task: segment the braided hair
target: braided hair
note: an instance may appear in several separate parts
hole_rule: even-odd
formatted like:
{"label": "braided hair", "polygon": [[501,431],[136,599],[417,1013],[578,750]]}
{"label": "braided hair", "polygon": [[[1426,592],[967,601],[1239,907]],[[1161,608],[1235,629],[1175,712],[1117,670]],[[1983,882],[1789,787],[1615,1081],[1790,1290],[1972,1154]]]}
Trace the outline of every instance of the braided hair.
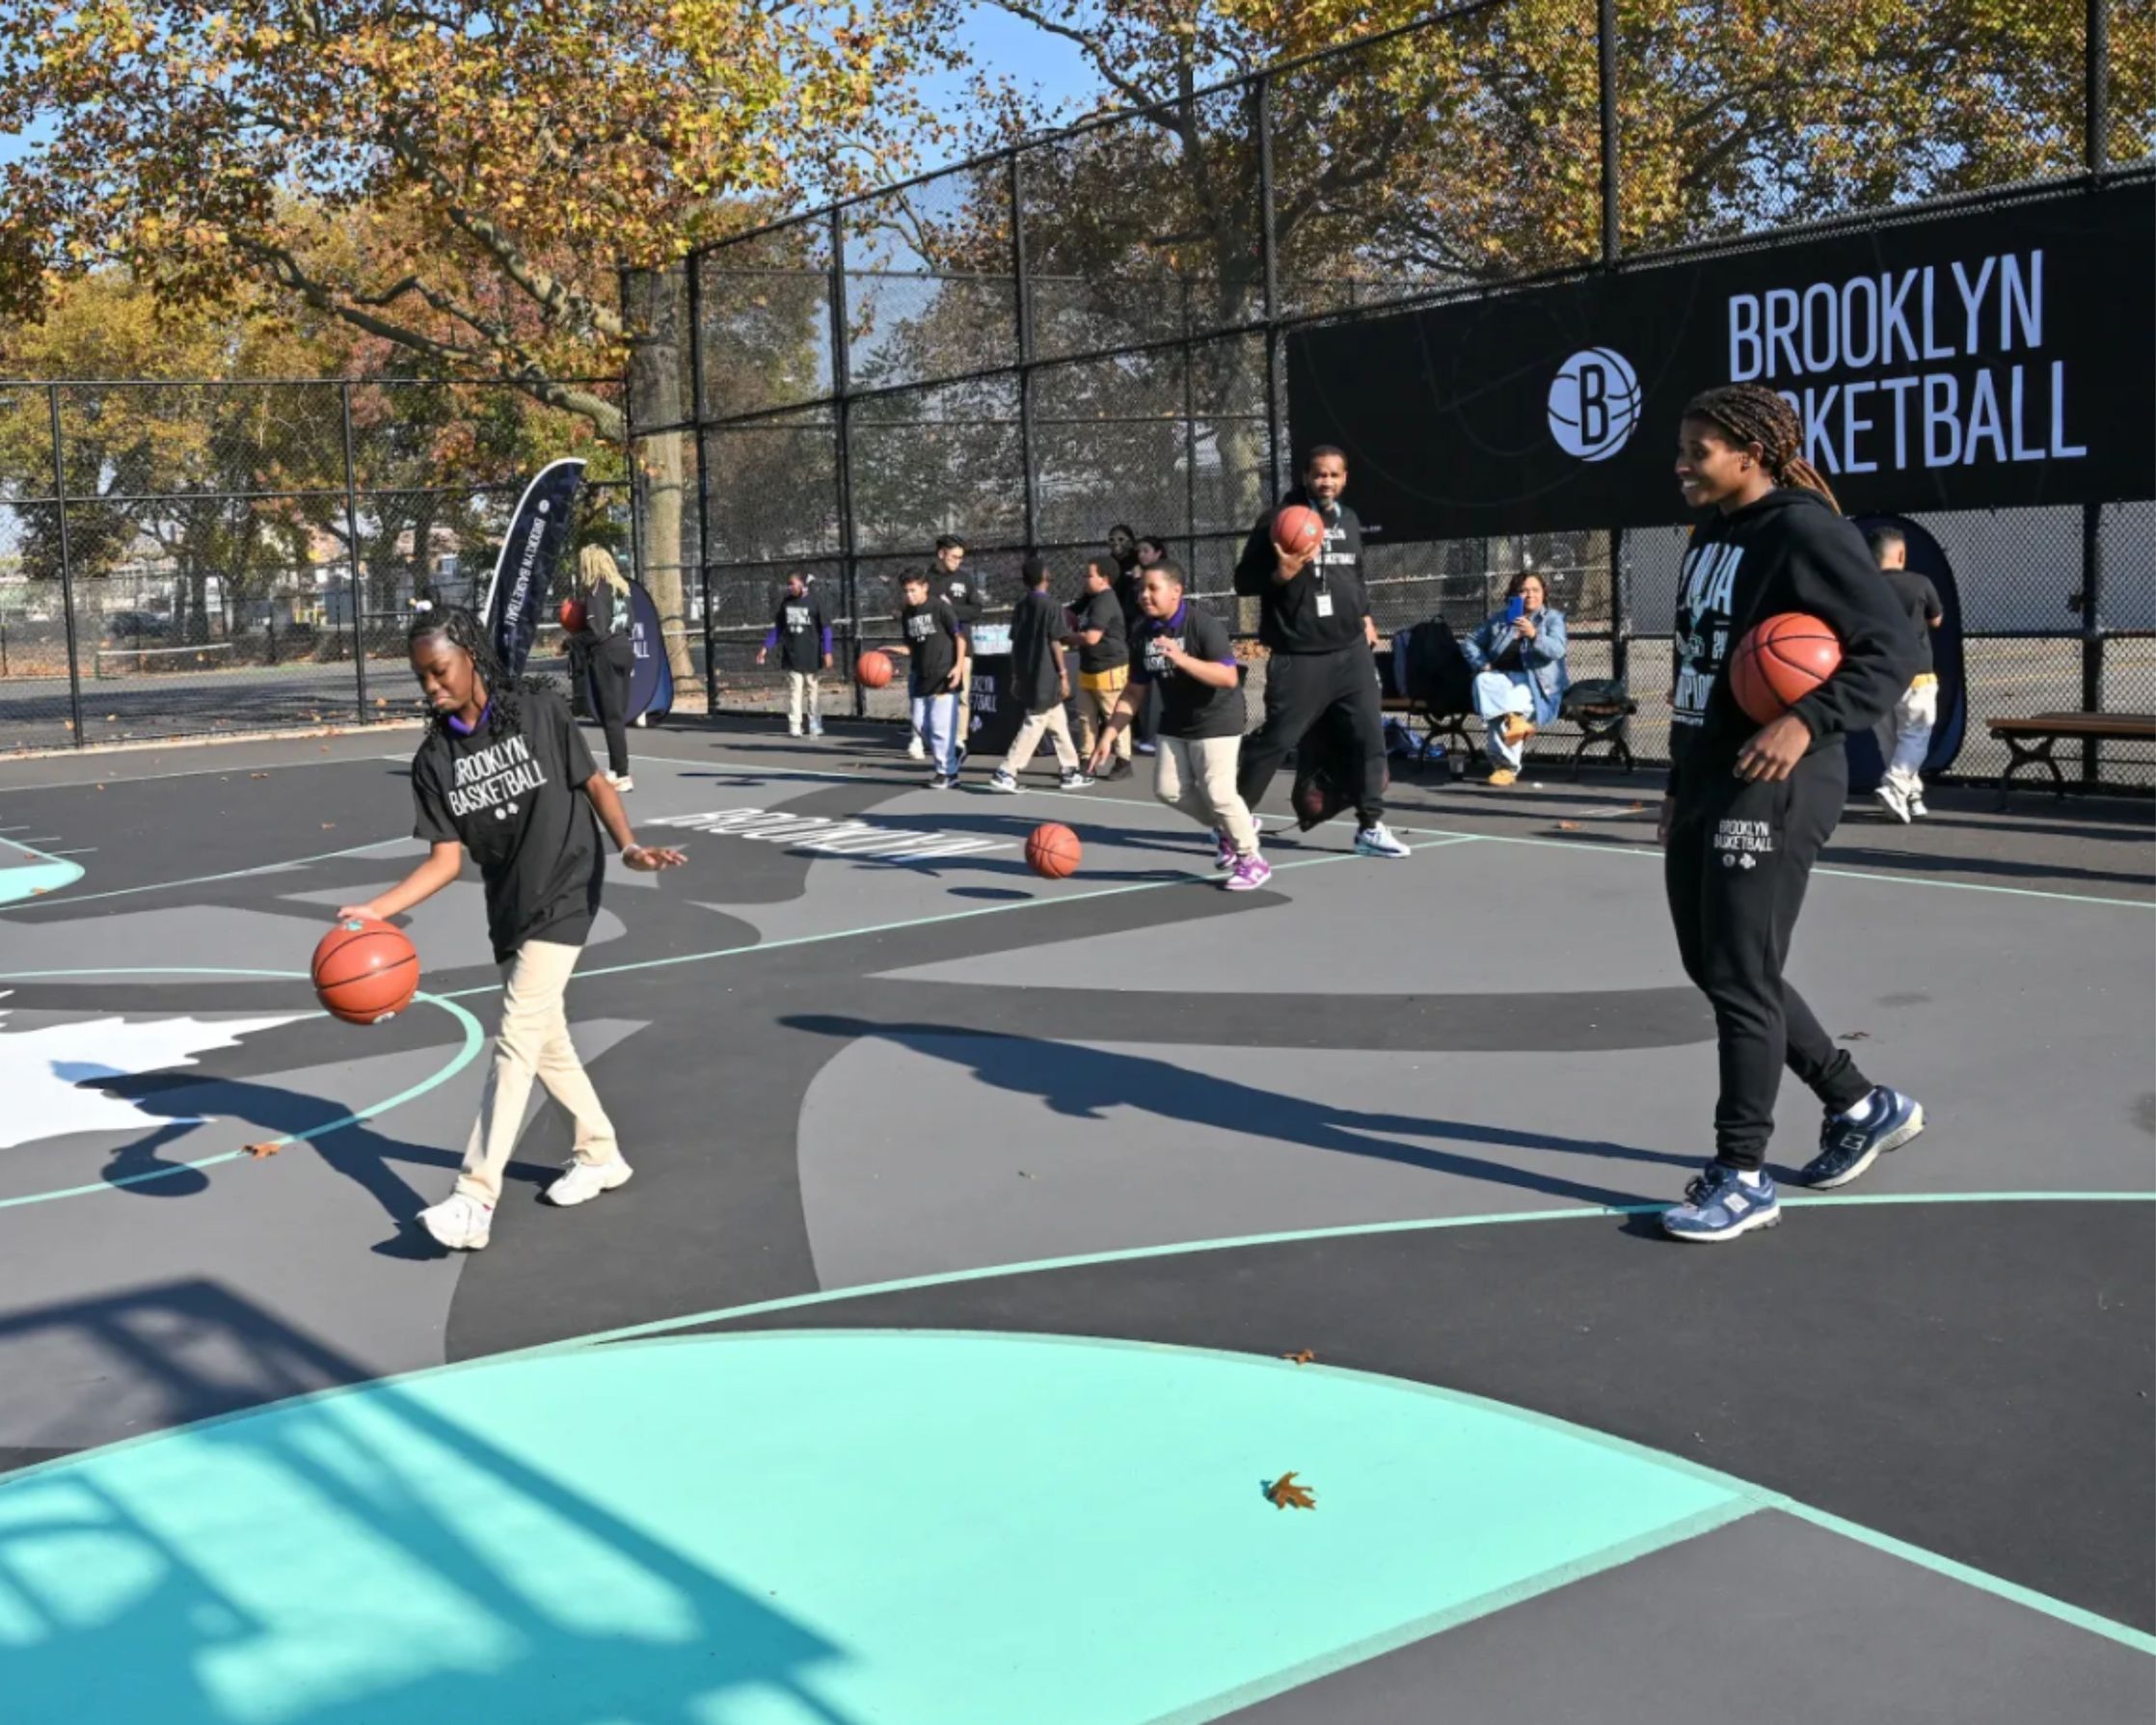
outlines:
{"label": "braided hair", "polygon": [[1711,388],[1691,399],[1683,417],[1707,421],[1723,430],[1738,448],[1756,443],[1762,447],[1765,469],[1778,485],[1801,487],[1818,493],[1837,511],[1841,508],[1827,481],[1802,454],[1803,432],[1794,409],[1777,392],[1760,384],[1745,382]]}
{"label": "braided hair", "polygon": [[[416,616],[407,633],[408,651],[423,640],[440,637],[471,656],[477,675],[488,695],[483,722],[490,736],[502,736],[521,727],[521,694],[545,687],[531,679],[507,677],[501,666],[483,624],[471,609],[460,606],[439,606]],[[447,732],[449,714],[433,713],[430,721],[438,731]]]}

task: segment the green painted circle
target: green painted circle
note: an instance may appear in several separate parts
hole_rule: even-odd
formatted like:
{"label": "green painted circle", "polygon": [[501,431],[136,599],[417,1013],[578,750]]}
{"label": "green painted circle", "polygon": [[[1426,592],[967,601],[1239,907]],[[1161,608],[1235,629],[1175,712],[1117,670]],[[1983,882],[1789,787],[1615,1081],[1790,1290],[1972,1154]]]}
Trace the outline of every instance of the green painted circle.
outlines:
{"label": "green painted circle", "polygon": [[[391,1097],[323,1124],[272,1141],[283,1146],[316,1140],[377,1117],[431,1092],[468,1066],[485,1044],[485,1032],[470,1011],[454,1001],[420,990],[413,998],[448,1013],[462,1027],[463,1042],[446,1063],[428,1077]],[[0,1210],[116,1190],[235,1161],[249,1153],[244,1149],[163,1166],[141,1173],[86,1185],[0,1199]],[[50,980],[93,976],[237,976],[280,980],[310,980],[308,974],[222,967],[113,967],[93,969],[54,970],[0,975],[0,981]]]}
{"label": "green painted circle", "polygon": [[[32,1718],[229,1725],[731,1721],[917,1725],[1118,1725],[1205,1717],[1749,1512],[1735,1483],[1531,1416],[1398,1382],[1260,1359],[1143,1345],[981,1334],[827,1332],[711,1336],[529,1354],[321,1395],[52,1465],[0,1486],[0,1546],[20,1615],[0,1614],[13,1699]],[[1274,1508],[1263,1487],[1290,1469],[1317,1494],[1314,1512]]]}

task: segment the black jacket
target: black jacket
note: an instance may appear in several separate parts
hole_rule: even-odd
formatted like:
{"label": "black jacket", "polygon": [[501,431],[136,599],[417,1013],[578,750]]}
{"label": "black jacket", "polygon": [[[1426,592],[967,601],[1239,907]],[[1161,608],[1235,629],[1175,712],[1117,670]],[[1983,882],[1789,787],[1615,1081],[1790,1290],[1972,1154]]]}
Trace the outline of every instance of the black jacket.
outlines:
{"label": "black jacket", "polygon": [[[1362,574],[1362,539],[1361,522],[1352,507],[1337,502],[1328,520],[1328,538],[1307,566],[1284,584],[1275,579],[1278,555],[1270,533],[1276,511],[1268,510],[1256,523],[1238,560],[1232,583],[1236,594],[1261,598],[1259,641],[1276,653],[1301,654],[1334,652],[1364,639],[1362,617],[1370,610]],[[1296,504],[1317,507],[1299,486],[1282,499],[1281,508]]]}
{"label": "black jacket", "polygon": [[1716,512],[1695,528],[1683,564],[1675,627],[1670,790],[1679,795],[1731,770],[1741,748],[1760,728],[1738,705],[1724,671],[1733,647],[1759,622],[1783,612],[1803,612],[1829,624],[1841,641],[1843,658],[1835,674],[1792,708],[1813,732],[1812,753],[1841,745],[1845,734],[1870,728],[1893,708],[1915,675],[1920,643],[1893,590],[1875,567],[1860,533],[1816,492],[1785,487],[1728,516]]}

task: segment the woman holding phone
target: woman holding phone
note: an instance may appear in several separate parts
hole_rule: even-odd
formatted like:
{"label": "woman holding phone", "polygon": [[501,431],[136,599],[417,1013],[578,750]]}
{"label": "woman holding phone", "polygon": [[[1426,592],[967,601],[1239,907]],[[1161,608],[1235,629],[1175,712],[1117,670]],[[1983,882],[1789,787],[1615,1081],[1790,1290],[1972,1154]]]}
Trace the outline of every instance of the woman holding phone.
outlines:
{"label": "woman holding phone", "polygon": [[1538,575],[1523,571],[1511,579],[1506,608],[1488,618],[1463,644],[1463,652],[1476,674],[1473,687],[1475,709],[1486,724],[1486,747],[1493,768],[1488,783],[1501,787],[1516,784],[1526,740],[1556,717],[1568,686],[1566,627],[1562,613],[1548,606],[1545,584]]}

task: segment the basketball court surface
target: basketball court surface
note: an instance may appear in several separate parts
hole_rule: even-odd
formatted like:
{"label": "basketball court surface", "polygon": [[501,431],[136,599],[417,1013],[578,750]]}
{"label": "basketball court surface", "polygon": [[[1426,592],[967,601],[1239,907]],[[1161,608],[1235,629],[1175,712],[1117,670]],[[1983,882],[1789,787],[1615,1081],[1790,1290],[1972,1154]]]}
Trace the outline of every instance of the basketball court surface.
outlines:
{"label": "basketball court surface", "polygon": [[[1707,1151],[1714,1064],[1710,1015],[1677,967],[1652,839],[1652,775],[1488,793],[1403,774],[1393,809],[1410,859],[1357,859],[1348,823],[1269,840],[1270,888],[1217,892],[1206,840],[1131,782],[1076,794],[929,793],[883,727],[801,743],[739,724],[634,735],[638,836],[690,852],[662,877],[616,872],[569,1000],[575,1035],[637,1172],[625,1189],[568,1212],[538,1198],[568,1147],[564,1119],[537,1102],[485,1253],[444,1254],[412,1223],[449,1189],[475,1106],[499,994],[473,872],[410,919],[427,976],[410,1011],[364,1031],[319,1011],[305,972],[330,916],[410,868],[409,732],[10,763],[0,773],[0,1712],[7,1725],[1517,1725],[1856,1720],[2137,1723],[2155,1707],[2156,886],[2146,802],[1954,796],[1913,830],[1853,813],[1812,886],[1792,973],[1870,1072],[1924,1100],[1930,1130],[1837,1198],[1794,1186],[1819,1122],[1793,1083],[1782,1098],[1783,1226],[1711,1252],[1667,1242],[1655,1221]],[[1075,828],[1085,863],[1065,881],[1028,873],[1023,841],[1044,820]],[[1275,1507],[1288,1473],[1315,1507]]]}

